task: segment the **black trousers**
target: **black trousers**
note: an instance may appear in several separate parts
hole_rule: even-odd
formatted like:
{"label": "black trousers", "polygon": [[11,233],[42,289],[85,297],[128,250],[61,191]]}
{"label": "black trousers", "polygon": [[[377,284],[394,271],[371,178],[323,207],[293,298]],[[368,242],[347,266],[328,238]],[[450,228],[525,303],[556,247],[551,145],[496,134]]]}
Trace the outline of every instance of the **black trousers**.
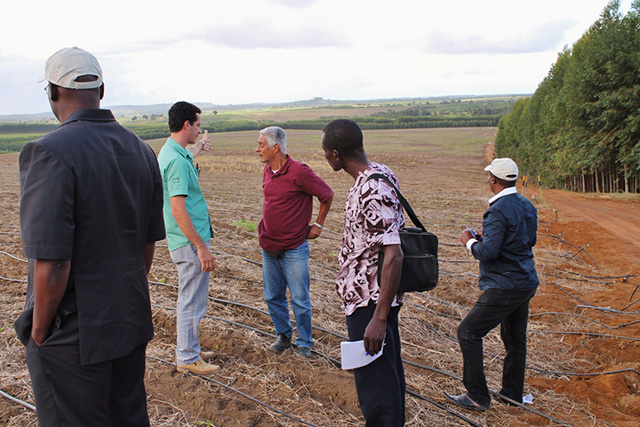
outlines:
{"label": "black trousers", "polygon": [[[366,427],[392,427],[405,425],[405,380],[401,354],[401,344],[398,326],[398,315],[400,307],[392,307],[387,318],[385,343],[382,356],[366,366],[354,370],[355,382],[360,406],[366,421]],[[350,341],[363,340],[365,330],[374,313],[376,306],[372,301],[367,307],[358,308],[354,313],[346,318],[349,338]]]}
{"label": "black trousers", "polygon": [[89,365],[81,365],[79,351],[77,314],[74,313],[65,319],[64,326],[53,328],[51,335],[38,348],[32,338],[29,340],[26,351],[26,359],[31,378],[39,423],[41,427],[100,426],[149,426],[144,381],[146,343],[141,344],[125,357]]}
{"label": "black trousers", "polygon": [[469,397],[479,404],[484,405],[490,404],[490,396],[484,373],[483,356],[483,337],[499,324],[501,327],[501,338],[505,346],[506,354],[504,361],[501,394],[521,403],[523,395],[527,348],[526,343],[526,334],[529,310],[529,301],[534,296],[536,289],[524,291],[513,291],[489,288],[482,293],[475,305],[460,324],[457,330],[457,334],[463,358],[463,382],[467,390]]}

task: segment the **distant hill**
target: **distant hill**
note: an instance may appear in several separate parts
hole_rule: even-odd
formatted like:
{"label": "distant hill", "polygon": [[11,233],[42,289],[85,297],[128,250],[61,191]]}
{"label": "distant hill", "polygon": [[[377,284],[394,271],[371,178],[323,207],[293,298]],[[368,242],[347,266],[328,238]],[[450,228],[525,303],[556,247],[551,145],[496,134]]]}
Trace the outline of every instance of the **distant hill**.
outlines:
{"label": "distant hill", "polygon": [[[377,103],[383,103],[417,101],[426,101],[472,99],[521,96],[528,96],[532,94],[509,94],[507,95],[464,95],[416,98],[397,98],[362,100],[334,100],[317,97],[311,99],[280,103],[264,103],[230,104],[224,105],[205,102],[194,102],[204,111],[227,111],[248,109],[314,107],[327,107],[339,105],[367,105]],[[107,105],[103,107],[112,110],[116,117],[126,117],[136,115],[149,114],[163,115],[167,113],[172,103],[164,104],[140,105]],[[0,115],[0,123],[13,122],[45,122],[56,119],[51,112],[42,112],[44,113],[29,114]]]}

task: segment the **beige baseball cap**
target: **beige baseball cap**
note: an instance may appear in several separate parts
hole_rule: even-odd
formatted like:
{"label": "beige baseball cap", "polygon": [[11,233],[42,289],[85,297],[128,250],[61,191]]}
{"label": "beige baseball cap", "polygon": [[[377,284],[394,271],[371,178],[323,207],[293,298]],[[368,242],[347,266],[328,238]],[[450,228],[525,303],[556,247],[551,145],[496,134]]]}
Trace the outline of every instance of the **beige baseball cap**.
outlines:
{"label": "beige baseball cap", "polygon": [[[46,80],[53,84],[70,89],[93,89],[101,86],[103,81],[101,68],[96,58],[90,53],[77,47],[73,47],[62,49],[53,54],[46,62],[45,73],[40,80],[41,82]],[[88,75],[97,77],[96,81],[81,82],[75,81],[79,77]]]}
{"label": "beige baseball cap", "polygon": [[519,171],[516,163],[512,159],[508,158],[495,158],[490,165],[486,166],[484,170],[489,172],[498,178],[507,181],[513,181],[517,180]]}

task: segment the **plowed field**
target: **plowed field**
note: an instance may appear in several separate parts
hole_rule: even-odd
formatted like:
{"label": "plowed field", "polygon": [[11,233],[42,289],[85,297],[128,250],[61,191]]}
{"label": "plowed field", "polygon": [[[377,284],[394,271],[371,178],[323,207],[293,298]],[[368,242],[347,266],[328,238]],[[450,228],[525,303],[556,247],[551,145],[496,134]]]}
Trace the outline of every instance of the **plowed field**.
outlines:
{"label": "plowed field", "polygon": [[[407,383],[407,426],[489,425],[494,426],[543,426],[563,423],[575,426],[638,426],[640,418],[640,291],[633,294],[639,284],[640,199],[636,197],[606,197],[527,188],[527,196],[535,195],[540,221],[536,260],[542,284],[531,306],[528,363],[525,393],[532,395],[533,403],[522,408],[509,407],[495,400],[485,414],[469,413],[449,406],[441,391],[463,392],[460,378],[462,362],[455,336],[455,328],[477,298],[477,264],[457,239],[466,225],[479,229],[489,194],[485,172],[487,145],[495,137],[495,128],[365,131],[365,147],[371,159],[389,165],[399,177],[401,189],[427,227],[440,237],[441,281],[431,293],[408,295],[399,316]],[[289,131],[288,153],[312,167],[335,191],[334,203],[321,238],[311,242],[311,294],[314,311],[314,359],[302,360],[291,349],[278,356],[265,350],[274,337],[263,299],[260,251],[254,226],[261,220],[261,166],[254,151],[257,132],[213,134],[214,150],[195,159],[202,171],[200,178],[216,234],[212,244],[219,268],[211,277],[209,309],[201,324],[202,347],[216,351],[221,370],[207,379],[174,371],[176,272],[164,242],[159,243],[150,277],[155,333],[147,352],[147,377],[148,407],[153,426],[363,426],[352,375],[335,366],[346,328],[334,287],[346,194],[353,181],[345,172],[334,173],[323,158],[318,131]],[[11,324],[23,308],[27,270],[19,233],[19,185],[16,154],[0,155],[0,342],[0,382],[2,391],[25,402],[34,404],[22,345],[17,340]],[[490,388],[499,390],[504,350],[496,330],[485,339],[485,367]],[[36,426],[35,411],[0,397],[0,426]],[[164,141],[150,141],[157,152]]]}

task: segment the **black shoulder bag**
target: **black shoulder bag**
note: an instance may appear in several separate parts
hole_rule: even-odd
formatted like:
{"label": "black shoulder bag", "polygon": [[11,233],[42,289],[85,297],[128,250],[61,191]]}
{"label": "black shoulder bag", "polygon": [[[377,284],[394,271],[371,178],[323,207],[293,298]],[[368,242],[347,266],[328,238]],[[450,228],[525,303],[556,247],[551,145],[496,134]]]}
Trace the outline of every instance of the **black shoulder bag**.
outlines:
{"label": "black shoulder bag", "polygon": [[[407,227],[400,229],[401,248],[404,254],[401,279],[397,293],[429,291],[435,288],[438,282],[439,270],[437,257],[438,249],[438,239],[436,235],[427,231],[420,221],[407,201],[396,187],[385,175],[378,173],[368,175],[367,179],[381,179],[388,183],[395,190],[402,205],[414,224],[415,228]],[[384,258],[382,250],[379,255],[378,268],[378,280],[380,284]]]}

